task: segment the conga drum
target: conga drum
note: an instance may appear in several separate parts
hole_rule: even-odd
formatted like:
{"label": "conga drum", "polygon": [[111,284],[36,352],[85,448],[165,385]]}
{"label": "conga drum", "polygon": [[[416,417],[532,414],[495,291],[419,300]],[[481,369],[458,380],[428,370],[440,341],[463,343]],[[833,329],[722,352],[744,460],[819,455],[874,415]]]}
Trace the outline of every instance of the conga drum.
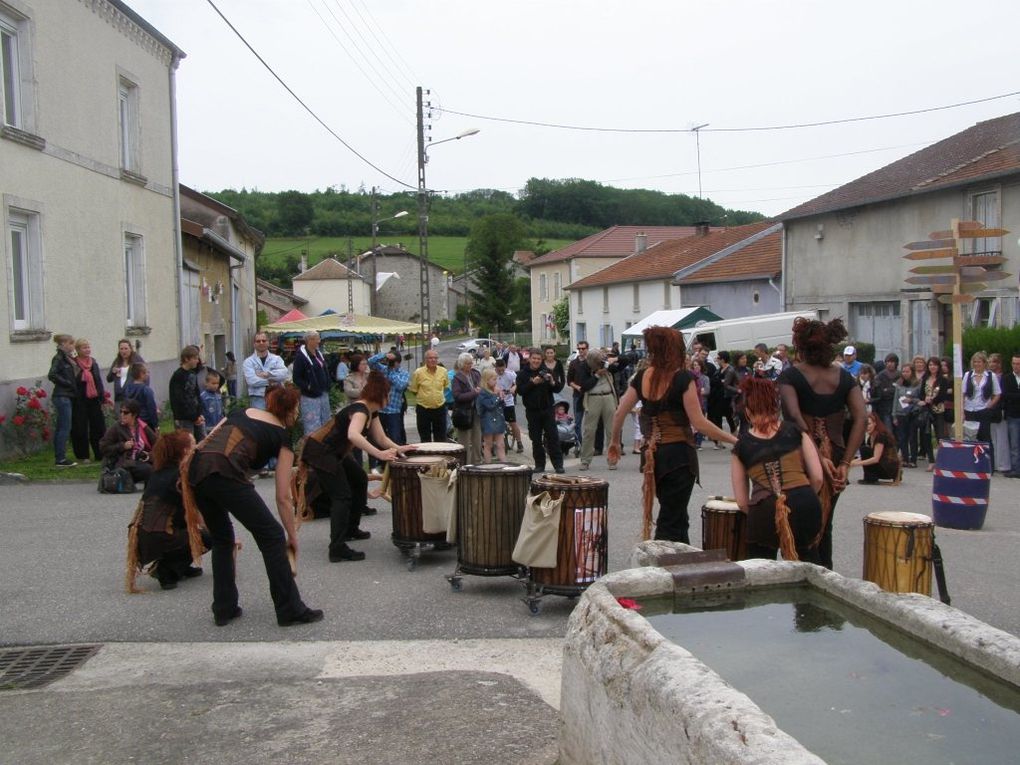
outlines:
{"label": "conga drum", "polygon": [[741,512],[734,499],[720,496],[712,496],[706,502],[701,509],[702,527],[702,550],[725,549],[729,561],[737,561],[746,559],[745,513]]}
{"label": "conga drum", "polygon": [[864,552],[863,578],[890,592],[901,593],[919,593],[930,597],[931,591],[934,525],[929,516],[907,512],[886,511],[869,514],[864,519]]}
{"label": "conga drum", "polygon": [[515,575],[521,568],[511,557],[524,515],[533,470],[529,466],[507,463],[490,464],[466,465],[458,471],[456,504],[458,567],[448,579],[455,590],[460,588],[460,573],[484,576]]}
{"label": "conga drum", "polygon": [[932,497],[933,520],[938,526],[957,529],[976,530],[982,528],[988,510],[992,467],[987,443],[981,442],[940,439],[933,478]]}
{"label": "conga drum", "polygon": [[389,462],[392,511],[392,541],[397,547],[405,550],[416,547],[422,543],[445,543],[446,532],[428,534],[423,531],[421,483],[418,476],[431,471],[436,467],[456,468],[458,463],[455,456],[425,455],[417,453]]}
{"label": "conga drum", "polygon": [[533,613],[537,613],[539,597],[543,594],[563,595],[572,597],[580,594],[593,582],[607,572],[608,528],[608,481],[584,477],[547,474],[531,482],[531,494],[546,492],[554,499],[562,498],[557,550],[557,564],[555,568],[530,568],[527,602]]}

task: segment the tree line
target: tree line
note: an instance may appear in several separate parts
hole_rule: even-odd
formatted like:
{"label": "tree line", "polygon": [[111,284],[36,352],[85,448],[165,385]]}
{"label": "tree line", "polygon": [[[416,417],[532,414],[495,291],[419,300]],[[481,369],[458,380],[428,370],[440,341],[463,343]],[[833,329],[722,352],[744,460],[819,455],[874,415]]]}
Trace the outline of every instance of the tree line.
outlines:
{"label": "tree line", "polygon": [[[429,232],[438,236],[469,236],[476,220],[489,215],[512,215],[522,223],[526,237],[534,239],[579,239],[613,225],[690,225],[704,221],[716,225],[740,225],[764,218],[759,213],[726,209],[707,199],[642,189],[621,189],[582,179],[551,180],[531,178],[517,196],[502,190],[482,189],[450,195],[431,195],[429,203]],[[387,232],[411,237],[417,233],[416,196],[412,193],[378,194],[374,213],[372,195],[364,186],[352,192],[344,187],[331,187],[324,190],[269,192],[245,189],[203,192],[241,212],[250,224],[270,237],[327,236],[364,236],[371,232],[372,221],[406,210],[413,214],[387,222]]]}

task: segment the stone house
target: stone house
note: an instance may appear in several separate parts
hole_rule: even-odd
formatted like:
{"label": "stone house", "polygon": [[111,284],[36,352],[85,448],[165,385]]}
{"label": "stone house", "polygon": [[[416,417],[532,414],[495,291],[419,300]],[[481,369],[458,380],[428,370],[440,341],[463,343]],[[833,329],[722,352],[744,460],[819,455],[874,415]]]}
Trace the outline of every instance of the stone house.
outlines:
{"label": "stone house", "polygon": [[232,351],[240,360],[252,352],[252,339],[256,325],[255,259],[264,245],[265,237],[261,232],[249,226],[242,215],[224,204],[182,184],[180,188],[182,241],[184,253],[184,323],[182,329],[182,342],[205,346],[204,361],[221,370],[226,362],[225,352]]}
{"label": "stone house", "polygon": [[[696,233],[696,228],[689,226],[639,226],[617,225],[524,263],[531,275],[531,322],[533,342],[539,344],[563,342],[554,324],[554,306],[563,298],[565,287],[661,242],[690,236]],[[577,320],[571,312],[571,335],[575,334]],[[669,292],[670,286],[664,285],[660,289]]]}
{"label": "stone house", "polygon": [[3,286],[0,290],[0,352],[4,360],[0,392],[0,412],[7,412],[14,386],[46,377],[55,348],[50,339],[57,332],[90,339],[96,357],[104,366],[112,362],[120,337],[132,339],[152,368],[153,385],[159,391],[178,362],[182,319],[178,311],[181,262],[180,219],[177,192],[175,75],[185,53],[120,0],[92,0],[88,2],[31,2],[27,0],[0,0],[0,213]]}
{"label": "stone house", "polygon": [[[374,249],[361,254],[358,259],[360,270],[371,282],[372,273],[386,278],[376,290],[374,316],[413,323],[421,321],[421,261],[418,254],[408,251],[401,245],[379,245]],[[448,296],[448,287],[451,275],[440,266],[430,261],[427,265],[430,302],[430,318],[433,325],[440,321],[453,319],[452,308]]]}
{"label": "stone house", "polygon": [[941,354],[951,334],[950,310],[927,287],[908,284],[909,270],[918,263],[904,259],[906,243],[929,239],[931,233],[948,229],[952,219],[978,220],[990,228],[1006,228],[1010,235],[969,241],[964,254],[1002,254],[1008,261],[998,268],[1013,275],[1005,280],[989,281],[965,315],[968,323],[1012,327],[1020,317],[1017,278],[1020,269],[1020,117],[1019,112],[980,123],[783,213],[784,302],[786,310],[817,309],[822,317],[845,317],[852,339],[875,344],[878,357],[893,350],[901,356]]}
{"label": "stone house", "polygon": [[[761,285],[767,285],[771,274],[763,279],[758,267],[759,248],[764,240],[766,252],[771,247],[776,257],[779,253],[779,226],[768,221],[738,227],[710,230],[707,226],[699,227],[696,234],[659,242],[565,286],[569,293],[572,342],[587,340],[593,345],[608,346],[619,340],[622,332],[653,311],[702,306],[725,319],[729,317],[722,307],[741,311],[755,308],[754,293],[771,298]],[[742,278],[731,283],[724,282],[728,259],[751,247],[753,255],[746,260],[755,265]],[[708,281],[698,281],[696,276],[701,268],[712,268]],[[683,284],[690,277],[690,284]]]}

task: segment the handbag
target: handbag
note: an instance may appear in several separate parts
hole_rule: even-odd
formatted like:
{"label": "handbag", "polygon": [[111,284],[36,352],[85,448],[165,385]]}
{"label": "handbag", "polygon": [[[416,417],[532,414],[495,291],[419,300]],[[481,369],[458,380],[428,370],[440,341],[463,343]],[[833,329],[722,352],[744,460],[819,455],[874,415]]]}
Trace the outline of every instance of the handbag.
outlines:
{"label": "handbag", "polygon": [[452,412],[452,420],[454,427],[460,430],[468,430],[473,427],[475,415],[475,406],[472,404],[468,406],[455,406]]}
{"label": "handbag", "polygon": [[98,486],[98,492],[106,494],[126,494],[135,492],[135,485],[133,477],[130,472],[121,467],[115,468],[104,467],[100,476]]}

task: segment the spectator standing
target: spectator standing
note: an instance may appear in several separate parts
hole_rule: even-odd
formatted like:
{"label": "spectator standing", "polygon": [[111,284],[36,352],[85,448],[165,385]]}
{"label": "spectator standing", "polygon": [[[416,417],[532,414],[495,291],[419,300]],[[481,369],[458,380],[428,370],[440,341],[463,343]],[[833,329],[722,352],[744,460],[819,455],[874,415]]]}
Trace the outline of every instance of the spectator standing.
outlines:
{"label": "spectator standing", "polygon": [[[606,358],[600,350],[588,353],[586,363],[589,371],[582,384],[584,392],[583,403],[586,414],[582,435],[580,470],[588,470],[596,450],[596,434],[600,425],[604,430],[611,430],[618,401],[612,374],[606,364]],[[609,469],[616,469],[616,463],[609,463]]]}
{"label": "spectator standing", "polygon": [[844,369],[850,373],[855,379],[859,379],[862,366],[862,362],[858,361],[855,347],[851,345],[847,345],[844,349],[841,363]]}
{"label": "spectator standing", "polygon": [[72,412],[71,437],[72,448],[77,459],[85,464],[89,462],[90,447],[95,461],[101,460],[100,441],[106,429],[102,408],[105,400],[105,394],[100,366],[91,355],[91,347],[88,339],[80,338],[75,343],[75,368],[78,394],[73,403]]}
{"label": "spectator standing", "polygon": [[295,385],[301,392],[301,420],[305,434],[311,434],[331,419],[331,411],[329,397],[330,384],[326,361],[320,349],[320,334],[314,330],[304,334],[304,343],[295,355],[293,366],[293,380]]}
{"label": "spectator standing", "polygon": [[1002,399],[1004,417],[1008,432],[1009,442],[1011,471],[1005,474],[1009,477],[1020,478],[1020,353],[1014,353],[1011,358],[1011,370],[1004,373],[1001,381]]}
{"label": "spectator standing", "polygon": [[763,343],[757,343],[754,348],[757,358],[754,367],[754,372],[756,376],[763,377],[770,380],[776,380],[783,370],[783,362],[775,355],[770,355],[767,346]]}
{"label": "spectator standing", "polygon": [[934,449],[932,440],[933,434],[936,439],[945,438],[944,395],[945,382],[942,376],[940,360],[936,357],[932,357],[927,360],[924,374],[921,378],[921,392],[922,398],[918,426],[919,456],[924,455],[928,463],[927,472],[933,472],[935,465]]}
{"label": "spectator standing", "polygon": [[391,441],[399,445],[403,445],[407,443],[406,433],[403,416],[404,402],[404,394],[408,387],[410,378],[409,373],[401,367],[399,354],[394,351],[372,355],[368,360],[369,368],[373,367],[384,373],[390,384],[390,390],[386,405],[380,410],[379,419],[384,431]]}
{"label": "spectator standing", "polygon": [[920,403],[923,399],[921,391],[921,382],[915,373],[913,364],[902,366],[900,380],[894,385],[893,420],[896,438],[900,449],[903,467],[916,469],[917,463],[917,434],[916,434]]}
{"label": "spectator standing", "polygon": [[137,401],[141,407],[139,418],[157,432],[159,428],[158,422],[159,413],[154,394],[148,383],[149,374],[147,366],[141,362],[136,362],[130,366],[130,380],[124,388],[123,395],[125,401],[132,400]]}
{"label": "spectator standing", "polygon": [[522,359],[520,351],[518,347],[515,343],[510,343],[503,356],[506,362],[507,371],[515,375],[519,372],[522,367]]}
{"label": "spectator standing", "polygon": [[563,388],[563,379],[557,382],[552,373],[544,367],[542,354],[538,348],[532,348],[529,354],[527,366],[518,373],[517,388],[525,408],[536,471],[545,472],[547,452],[556,473],[564,473],[562,452],[559,443],[554,412],[554,394]]}
{"label": "spectator standing", "polygon": [[200,395],[203,415],[207,429],[215,427],[224,416],[222,394],[221,390],[222,378],[217,370],[208,369],[204,382],[204,388]]}
{"label": "spectator standing", "polygon": [[[590,369],[587,363],[587,358],[589,351],[589,345],[587,341],[579,341],[576,347],[578,356],[568,364],[567,383],[573,392],[573,407],[575,436],[577,445],[575,453],[579,456],[583,441],[584,395],[595,383]],[[597,429],[593,454],[601,454],[604,446],[604,428],[601,435]]]}
{"label": "spectator standing", "polygon": [[121,339],[118,343],[118,353],[110,368],[105,381],[113,384],[113,399],[115,405],[119,405],[123,398],[123,389],[130,381],[129,371],[132,363],[145,361],[134,349],[128,339]]}
{"label": "spectator standing", "polygon": [[169,397],[175,428],[192,432],[197,443],[204,438],[204,418],[202,413],[199,384],[197,378],[197,372],[201,368],[200,349],[196,346],[190,345],[183,348],[180,355],[180,365],[170,378],[169,387]]}
{"label": "spectator standing", "polygon": [[991,464],[994,465],[994,445],[991,440],[991,424],[1001,393],[999,382],[989,370],[987,356],[982,352],[976,352],[971,359],[971,368],[963,377],[963,398],[964,420],[977,426],[977,440],[989,443],[991,453]]}
{"label": "spectator standing", "polygon": [[482,458],[481,445],[481,424],[475,408],[475,402],[481,392],[481,374],[474,368],[474,357],[469,353],[460,353],[455,366],[455,373],[452,380],[451,388],[455,409],[469,409],[473,414],[471,428],[456,428],[456,438],[465,448],[466,453],[465,457],[468,464],[479,464]]}
{"label": "spectator standing", "polygon": [[[1013,469],[1010,452],[1008,433],[1008,426],[1003,416],[1003,403],[1001,397],[991,416],[990,435],[995,457],[994,470],[1004,473],[1011,473]],[[1001,353],[991,353],[988,358],[989,373],[993,375],[998,383],[1001,391],[1003,376],[1003,365]]]}
{"label": "spectator standing", "polygon": [[[737,426],[733,411],[733,401],[740,392],[739,385],[741,381],[736,369],[731,363],[731,354],[726,350],[718,352],[717,357],[719,364],[719,377],[722,390],[722,402],[716,412],[709,411],[709,420],[718,427],[722,429],[722,420],[725,419],[731,433],[737,433]],[[717,442],[717,447],[726,448]],[[718,421],[712,417],[718,417]]]}
{"label": "spectator standing", "polygon": [[54,446],[55,466],[60,467],[74,467],[77,463],[67,459],[66,448],[71,429],[73,402],[78,396],[78,388],[76,376],[76,366],[73,358],[74,340],[72,336],[65,334],[57,334],[52,338],[58,348],[51,362],[48,378],[53,385],[52,399],[56,415],[54,434]]}
{"label": "spectator standing", "polygon": [[497,463],[506,461],[504,437],[506,423],[503,412],[503,403],[497,385],[498,376],[494,368],[489,368],[480,373],[481,389],[475,403],[477,418],[480,424],[482,443],[482,463],[489,463],[494,453]]}
{"label": "spectator standing", "polygon": [[287,378],[287,370],[282,358],[270,352],[268,334],[259,331],[254,337],[254,351],[252,355],[245,359],[242,366],[249,399],[250,406],[264,411],[266,407],[266,394],[268,386],[272,384],[282,384]]}
{"label": "spectator standing", "polygon": [[226,357],[226,363],[224,367],[224,375],[226,383],[227,394],[231,400],[237,398],[237,367],[235,355],[232,351],[227,351],[225,355]]}
{"label": "spectator standing", "polygon": [[411,376],[407,389],[416,395],[415,417],[420,442],[441,442],[446,440],[446,420],[447,414],[445,398],[445,390],[450,385],[446,368],[438,364],[438,351],[430,349],[424,354],[424,364],[416,369]]}
{"label": "spectator standing", "polygon": [[523,446],[520,427],[516,419],[516,399],[517,387],[516,382],[517,378],[515,373],[509,370],[506,359],[501,358],[496,360],[497,385],[502,397],[504,419],[510,426],[512,436],[516,444],[516,453],[523,453]]}
{"label": "spectator standing", "polygon": [[871,398],[872,410],[877,413],[885,426],[891,433],[894,429],[892,418],[896,382],[900,375],[898,354],[888,353],[884,360],[884,367],[875,377],[871,387]]}

